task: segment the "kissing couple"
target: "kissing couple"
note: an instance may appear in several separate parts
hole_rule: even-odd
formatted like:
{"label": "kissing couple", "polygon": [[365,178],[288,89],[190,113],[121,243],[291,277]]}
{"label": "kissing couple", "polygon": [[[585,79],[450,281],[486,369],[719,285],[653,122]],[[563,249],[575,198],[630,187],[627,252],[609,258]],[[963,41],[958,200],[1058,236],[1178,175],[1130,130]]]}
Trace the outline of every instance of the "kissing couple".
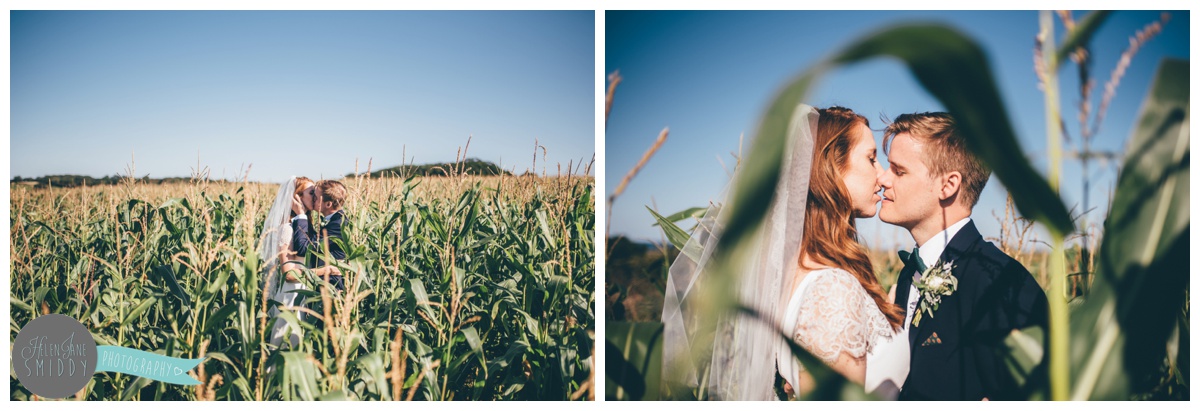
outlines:
{"label": "kissing couple", "polygon": [[[345,286],[342,274],[335,266],[326,264],[326,255],[335,260],[345,260],[345,252],[342,247],[342,231],[346,216],[342,208],[347,196],[346,187],[340,182],[332,180],[314,181],[306,177],[292,177],[281,186],[265,221],[259,251],[264,259],[264,295],[279,304],[273,304],[269,314],[272,319],[278,316],[280,307],[291,308],[299,321],[306,320],[305,309],[300,309],[303,300],[296,290],[308,290],[324,282],[339,292],[344,291]],[[286,321],[280,320],[273,323],[270,343],[278,348],[286,336],[293,348],[299,344],[301,330],[288,327]],[[314,284],[304,280],[303,270],[310,269],[318,283]],[[310,217],[319,218],[320,222],[310,221]]]}
{"label": "kissing couple", "polygon": [[[890,166],[885,170],[877,160],[877,146],[867,118],[847,108],[799,106],[793,115],[779,181],[748,262],[737,271],[738,301],[758,315],[736,314],[718,320],[710,348],[697,333],[697,318],[694,300],[705,283],[702,275],[723,229],[720,210],[710,209],[669,271],[664,300],[664,358],[669,382],[704,390],[714,399],[761,400],[806,398],[814,386],[812,377],[791,353],[785,335],[841,375],[879,397],[904,400],[948,400],[1019,399],[1022,395],[1002,359],[1004,340],[1012,330],[1047,323],[1047,296],[1025,267],[983,239],[970,216],[991,173],[984,163],[967,150],[964,137],[948,113],[920,113],[900,115],[884,128],[883,149]],[[912,251],[900,251],[903,266],[890,293],[882,289],[866,247],[859,242],[856,220],[878,216],[881,221],[906,229],[916,244]]]}

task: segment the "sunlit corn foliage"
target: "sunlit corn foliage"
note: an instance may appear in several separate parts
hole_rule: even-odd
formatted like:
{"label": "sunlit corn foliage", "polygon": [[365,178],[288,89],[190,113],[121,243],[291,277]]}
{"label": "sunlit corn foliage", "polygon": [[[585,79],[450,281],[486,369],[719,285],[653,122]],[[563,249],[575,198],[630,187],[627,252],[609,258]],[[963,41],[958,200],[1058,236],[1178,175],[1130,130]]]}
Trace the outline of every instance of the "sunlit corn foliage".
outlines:
{"label": "sunlit corn foliage", "polygon": [[[337,292],[306,272],[312,290],[303,295],[317,308],[311,321],[298,321],[291,310],[277,317],[305,330],[299,347],[269,347],[271,319],[267,314],[273,301],[263,296],[263,276],[279,276],[280,272],[259,272],[263,264],[255,248],[277,185],[210,182],[156,186],[132,184],[64,189],[11,185],[11,337],[36,316],[54,313],[76,317],[90,330],[98,344],[122,346],[182,358],[207,358],[192,373],[203,385],[172,385],[118,373],[98,373],[72,400],[292,400],[335,399],[388,400],[563,399],[584,398],[592,372],[594,308],[594,178],[576,177],[468,177],[347,179],[346,260],[339,265],[346,276],[347,292]],[[11,399],[36,399],[10,372]]]}

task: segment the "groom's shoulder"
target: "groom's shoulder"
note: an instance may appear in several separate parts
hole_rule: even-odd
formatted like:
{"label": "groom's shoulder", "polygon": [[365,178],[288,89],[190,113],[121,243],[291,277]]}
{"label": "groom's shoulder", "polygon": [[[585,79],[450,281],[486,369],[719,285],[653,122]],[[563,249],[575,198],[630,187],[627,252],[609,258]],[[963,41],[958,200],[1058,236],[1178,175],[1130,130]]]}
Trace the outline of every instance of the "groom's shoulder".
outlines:
{"label": "groom's shoulder", "polygon": [[1020,274],[1032,279],[1032,276],[1026,267],[1014,258],[1001,250],[997,247],[992,242],[980,239],[977,244],[975,252],[976,262],[980,264],[988,271],[996,274],[1011,275],[1016,275]]}
{"label": "groom's shoulder", "polygon": [[343,223],[346,219],[346,214],[345,210],[339,210],[330,216],[330,224],[339,224]]}
{"label": "groom's shoulder", "polygon": [[977,249],[977,263],[981,264],[992,280],[987,282],[993,285],[1005,284],[1004,288],[1015,290],[1030,291],[1036,290],[1041,292],[1041,288],[1033,274],[1021,263],[1011,256],[1005,253],[989,241],[979,241]]}

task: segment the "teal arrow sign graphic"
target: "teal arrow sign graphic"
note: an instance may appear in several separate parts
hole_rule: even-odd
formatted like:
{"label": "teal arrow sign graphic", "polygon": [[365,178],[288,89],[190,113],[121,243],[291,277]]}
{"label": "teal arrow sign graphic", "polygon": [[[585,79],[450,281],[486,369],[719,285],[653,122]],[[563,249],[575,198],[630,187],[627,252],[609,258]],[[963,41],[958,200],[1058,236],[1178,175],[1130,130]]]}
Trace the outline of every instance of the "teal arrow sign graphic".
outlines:
{"label": "teal arrow sign graphic", "polygon": [[186,373],[198,365],[203,359],[189,359],[175,358],[125,347],[109,346],[96,346],[98,355],[96,372],[117,372],[134,375],[168,383],[182,385],[197,385],[202,383]]}

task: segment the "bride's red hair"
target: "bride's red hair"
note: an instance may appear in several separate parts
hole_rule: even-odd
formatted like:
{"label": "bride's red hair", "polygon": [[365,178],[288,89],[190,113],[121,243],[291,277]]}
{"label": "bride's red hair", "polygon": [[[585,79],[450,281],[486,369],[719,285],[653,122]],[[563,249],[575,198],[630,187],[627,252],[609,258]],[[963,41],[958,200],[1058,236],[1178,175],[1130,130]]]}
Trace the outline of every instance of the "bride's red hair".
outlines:
{"label": "bride's red hair", "polygon": [[901,307],[889,302],[875,275],[865,247],[857,241],[858,235],[851,198],[843,181],[843,175],[849,166],[850,152],[855,142],[853,133],[860,124],[870,127],[866,118],[847,108],[835,106],[819,110],[819,121],[814,143],[815,153],[810,181],[803,236],[799,255],[802,267],[805,256],[817,264],[844,269],[856,277],[860,284],[872,298],[894,329],[899,329],[905,317]]}
{"label": "bride's red hair", "polygon": [[295,194],[299,194],[303,190],[309,185],[315,184],[314,181],[307,177],[302,176],[295,179],[295,188],[294,190]]}

